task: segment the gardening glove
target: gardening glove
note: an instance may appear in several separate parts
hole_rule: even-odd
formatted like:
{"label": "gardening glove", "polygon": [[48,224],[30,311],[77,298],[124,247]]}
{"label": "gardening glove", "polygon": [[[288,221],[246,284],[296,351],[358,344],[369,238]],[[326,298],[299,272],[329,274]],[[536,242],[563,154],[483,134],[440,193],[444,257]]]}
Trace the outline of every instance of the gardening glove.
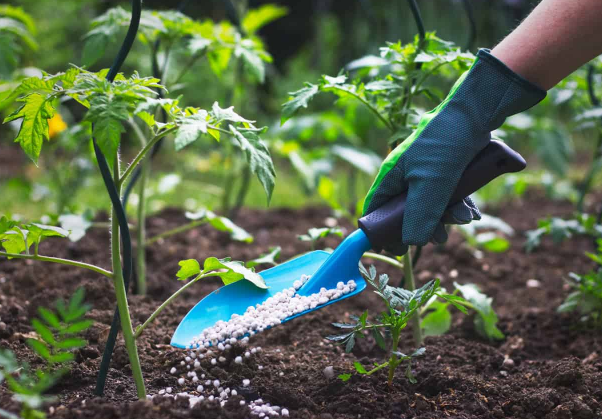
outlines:
{"label": "gardening glove", "polygon": [[516,74],[485,49],[481,49],[472,67],[459,78],[444,101],[433,110],[423,115],[416,130],[387,156],[365,200],[363,215],[369,214],[396,196],[407,190],[408,195],[404,214],[401,241],[394,249],[385,249],[399,255],[407,252],[407,245],[424,245],[430,241],[441,244],[447,240],[447,234],[442,223],[463,224],[480,219],[481,215],[477,207],[469,197],[453,206],[446,208],[464,170],[471,161],[490,142],[490,133],[501,126],[506,118],[531,108],[546,96],[545,91]]}

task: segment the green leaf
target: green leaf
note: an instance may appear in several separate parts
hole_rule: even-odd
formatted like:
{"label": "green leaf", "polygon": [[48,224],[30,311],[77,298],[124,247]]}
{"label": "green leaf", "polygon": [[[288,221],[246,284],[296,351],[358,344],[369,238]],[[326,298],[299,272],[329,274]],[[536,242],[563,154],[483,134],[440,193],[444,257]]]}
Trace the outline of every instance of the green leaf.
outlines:
{"label": "green leaf", "polygon": [[368,372],[363,366],[362,364],[357,361],[355,361],[354,364],[354,366],[357,372],[361,374],[367,374]]}
{"label": "green leaf", "polygon": [[222,109],[217,101],[213,103],[211,113],[214,119],[216,124],[219,124],[223,121],[228,121],[236,123],[254,123],[255,121],[245,119],[234,111],[233,105],[228,108]]}
{"label": "green leaf", "polygon": [[82,332],[86,330],[95,323],[91,320],[81,320],[83,321],[76,322],[72,324],[71,324],[62,331],[63,334],[74,334]]}
{"label": "green leaf", "polygon": [[260,29],[266,25],[288,14],[288,8],[274,4],[266,4],[257,8],[249,10],[242,20],[242,27],[247,34],[250,35],[254,34]]}
{"label": "green leaf", "polygon": [[181,149],[200,138],[204,134],[208,133],[208,122],[209,116],[206,110],[200,110],[196,113],[185,117],[179,120],[180,125],[175,135],[175,147],[178,152]]}
{"label": "green leaf", "polygon": [[510,242],[506,239],[497,235],[495,232],[486,232],[478,234],[475,238],[477,245],[490,252],[499,253],[503,253],[507,251],[510,247]]}
{"label": "green leaf", "polygon": [[345,348],[346,353],[351,353],[355,344],[355,334],[352,333],[346,343]]}
{"label": "green leaf", "polygon": [[38,312],[44,321],[56,329],[60,329],[61,327],[60,321],[56,315],[51,311],[43,307],[38,307]]}
{"label": "green leaf", "polygon": [[447,304],[436,301],[429,306],[434,310],[428,312],[421,322],[421,326],[424,336],[436,336],[445,334],[451,328],[452,316],[448,309],[448,304]]}
{"label": "green leaf", "polygon": [[205,259],[202,274],[211,273],[214,275],[220,277],[225,285],[236,282],[243,279],[247,280],[259,288],[266,289],[268,288],[263,279],[259,274],[255,273],[252,268],[246,268],[242,262],[232,261],[228,258],[222,259],[218,259],[214,257]]}
{"label": "green leaf", "polygon": [[370,150],[366,150],[350,146],[340,145],[336,145],[331,148],[331,153],[367,174],[373,176],[377,173],[382,163],[382,158]]}
{"label": "green leaf", "polygon": [[249,243],[253,242],[253,236],[251,235],[245,230],[237,225],[229,219],[225,217],[217,215],[211,211],[203,209],[195,213],[190,212],[186,212],[185,215],[188,219],[197,220],[205,219],[212,227],[219,231],[228,232],[233,240]]}
{"label": "green leaf", "polygon": [[84,65],[88,67],[91,66],[103,57],[110,40],[105,34],[98,33],[87,37],[84,44],[82,55],[82,61]]}
{"label": "green leaf", "polygon": [[183,260],[178,263],[180,268],[176,275],[179,280],[186,280],[190,277],[195,276],[201,273],[200,265],[198,261],[194,259],[189,259],[187,260]]}
{"label": "green leaf", "polygon": [[48,361],[51,359],[51,353],[47,346],[42,342],[36,339],[27,339],[26,342],[38,355]]}
{"label": "green leaf", "polygon": [[399,85],[389,80],[375,80],[365,85],[365,89],[368,91],[379,91],[396,90],[401,88]]}
{"label": "green leaf", "polygon": [[475,318],[474,322],[476,331],[484,337],[491,340],[500,340],[504,338],[504,334],[497,328],[498,317],[492,307],[492,303],[493,299],[480,292],[479,288],[474,284],[461,285],[455,282],[454,283],[455,288],[458,289],[464,298],[473,305],[478,314]]}
{"label": "green leaf", "polygon": [[343,231],[338,227],[325,227],[323,228],[310,228],[306,234],[302,235],[298,235],[297,238],[302,241],[307,241],[314,242],[330,235],[334,235],[339,237],[343,237]]}
{"label": "green leaf", "polygon": [[111,166],[117,154],[117,150],[120,142],[121,135],[125,130],[121,121],[126,121],[130,115],[127,102],[118,97],[104,93],[99,95],[93,96],[90,100],[90,109],[86,115],[85,119],[93,124],[93,135],[105,157]]}
{"label": "green leaf", "polygon": [[254,267],[261,264],[268,264],[274,266],[279,265],[276,261],[280,256],[281,250],[281,246],[272,247],[268,253],[264,254],[257,258],[250,261],[247,261],[245,265],[249,268]]}
{"label": "green leaf", "polygon": [[348,381],[352,376],[352,374],[345,373],[347,374],[341,374],[336,377],[340,379],[344,382]]}
{"label": "green leaf", "polygon": [[60,352],[60,353],[53,355],[51,355],[48,359],[49,363],[60,364],[70,362],[74,360],[74,354],[70,352]]}
{"label": "green leaf", "polygon": [[48,127],[48,120],[54,116],[55,110],[53,103],[53,98],[45,97],[37,93],[32,93],[18,100],[25,103],[24,105],[4,120],[4,123],[23,118],[20,129],[15,141],[19,143],[25,152],[36,165],[42,148],[44,138],[49,141]]}
{"label": "green leaf", "polygon": [[252,172],[256,174],[266,194],[268,203],[271,199],[272,193],[274,188],[276,175],[272,159],[266,144],[262,140],[255,131],[241,128],[236,128],[230,124],[230,130],[233,135],[233,143],[242,150]]}
{"label": "green leaf", "polygon": [[265,80],[265,67],[263,57],[265,53],[261,55],[255,48],[253,42],[249,40],[243,40],[236,48],[234,52],[236,57],[241,57],[246,71],[262,84]]}
{"label": "green leaf", "polygon": [[381,349],[386,351],[387,349],[386,343],[383,336],[377,328],[373,328],[372,330],[372,334],[377,344]]}
{"label": "green leaf", "polygon": [[289,101],[282,105],[282,109],[281,126],[289,119],[301,108],[307,108],[309,102],[315,95],[319,93],[319,86],[308,83],[306,83],[306,87],[294,92],[289,93],[290,97]]}
{"label": "green leaf", "polygon": [[56,345],[56,340],[51,330],[47,327],[38,319],[32,319],[32,325],[34,329],[40,336],[45,342],[51,345]]}
{"label": "green leaf", "polygon": [[68,350],[75,349],[83,347],[87,345],[87,341],[85,339],[75,338],[68,338],[57,342],[55,346],[57,349]]}

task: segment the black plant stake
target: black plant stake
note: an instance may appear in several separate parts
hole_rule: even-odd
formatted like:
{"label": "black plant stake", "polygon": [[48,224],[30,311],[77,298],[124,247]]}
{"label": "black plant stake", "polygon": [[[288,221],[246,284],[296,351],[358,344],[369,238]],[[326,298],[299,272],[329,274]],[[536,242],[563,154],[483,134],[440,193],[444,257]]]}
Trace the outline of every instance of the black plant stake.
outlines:
{"label": "black plant stake", "polygon": [[[127,293],[131,276],[133,262],[131,238],[126,215],[114,182],[107,162],[94,137],[93,142],[95,153],[103,180],[118,219],[123,250],[123,276],[125,287]],[[112,83],[114,79],[126,58],[136,37],[139,25],[141,13],[141,0],[132,0],[132,17],[128,31],[121,47],[106,77]],[[111,358],[114,350],[116,340],[120,327],[119,310],[116,308],[104,351],[97,379],[95,394],[99,396],[103,394]]]}

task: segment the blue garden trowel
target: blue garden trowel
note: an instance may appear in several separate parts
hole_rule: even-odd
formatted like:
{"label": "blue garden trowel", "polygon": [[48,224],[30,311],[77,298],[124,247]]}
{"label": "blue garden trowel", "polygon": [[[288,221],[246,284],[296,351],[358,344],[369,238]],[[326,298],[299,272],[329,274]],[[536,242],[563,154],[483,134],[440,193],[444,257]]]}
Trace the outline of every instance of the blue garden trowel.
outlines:
{"label": "blue garden trowel", "polygon": [[[347,237],[331,254],[324,251],[313,251],[269,269],[260,273],[269,288],[265,289],[256,288],[250,281],[239,281],[217,289],[200,301],[185,317],[179,325],[172,338],[170,345],[181,348],[189,348],[192,340],[205,329],[214,325],[218,321],[228,321],[234,313],[242,315],[248,307],[263,303],[269,298],[279,292],[292,287],[294,282],[300,279],[302,275],[311,275],[310,279],[298,290],[298,294],[306,296],[316,293],[323,287],[329,289],[335,288],[339,281],[347,282],[352,279],[358,284],[355,290],[339,298],[317,307],[286,318],[284,322],[360,293],[367,287],[358,269],[360,259],[364,253],[370,249],[381,250],[401,241],[403,216],[407,194],[404,193],[358,221],[360,228]],[[454,204],[473,193],[501,174],[521,171],[527,166],[523,157],[503,143],[492,140],[473,160],[466,168],[449,203]]]}

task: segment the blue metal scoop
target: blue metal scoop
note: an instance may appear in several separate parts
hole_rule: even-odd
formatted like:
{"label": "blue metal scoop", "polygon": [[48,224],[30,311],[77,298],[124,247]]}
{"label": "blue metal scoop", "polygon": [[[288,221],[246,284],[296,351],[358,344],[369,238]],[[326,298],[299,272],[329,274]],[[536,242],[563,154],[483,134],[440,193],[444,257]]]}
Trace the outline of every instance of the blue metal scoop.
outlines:
{"label": "blue metal scoop", "polygon": [[[379,251],[401,241],[402,224],[406,198],[406,193],[394,198],[374,212],[358,220],[360,228],[347,237],[331,254],[324,251],[313,251],[266,270],[260,273],[269,288],[265,289],[258,288],[248,281],[242,280],[215,290],[194,306],[178,326],[171,340],[171,345],[180,348],[189,348],[192,342],[204,329],[214,326],[217,321],[228,321],[234,313],[241,315],[251,306],[261,304],[277,293],[292,287],[294,282],[300,279],[303,274],[312,276],[296,293],[305,296],[319,292],[322,287],[329,289],[336,288],[337,282],[354,280],[357,286],[354,291],[316,307],[286,318],[284,322],[358,294],[366,288],[366,283],[359,271],[359,263],[363,254],[371,248]],[[526,162],[520,155],[503,143],[492,140],[487,147],[476,156],[463,173],[455,192],[450,200],[450,204],[454,204],[482,187],[501,174],[521,171],[526,167]]]}

